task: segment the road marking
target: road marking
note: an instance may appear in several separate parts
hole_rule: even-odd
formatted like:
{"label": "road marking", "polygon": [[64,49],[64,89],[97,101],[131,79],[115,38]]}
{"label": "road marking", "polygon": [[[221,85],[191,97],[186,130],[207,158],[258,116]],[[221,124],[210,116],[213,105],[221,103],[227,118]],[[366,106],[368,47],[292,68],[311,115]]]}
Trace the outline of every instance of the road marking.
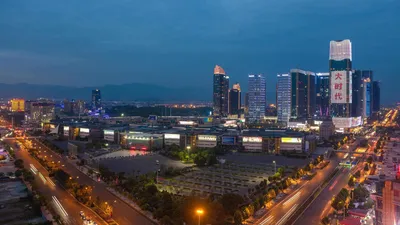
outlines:
{"label": "road marking", "polygon": [[38,171],[34,165],[32,164],[30,164],[31,170],[34,172],[35,176]]}
{"label": "road marking", "polygon": [[258,225],[264,225],[268,223],[268,222],[272,222],[272,219],[275,217],[271,215],[271,216],[268,217]]}
{"label": "road marking", "polygon": [[69,216],[68,215],[68,214],[65,210],[61,204],[55,196],[52,196],[53,200],[60,210],[65,217]]}
{"label": "road marking", "polygon": [[299,204],[294,204],[296,205],[293,205],[291,209],[287,211],[285,215],[275,224],[279,225],[284,224],[286,221],[296,209],[297,208]]}

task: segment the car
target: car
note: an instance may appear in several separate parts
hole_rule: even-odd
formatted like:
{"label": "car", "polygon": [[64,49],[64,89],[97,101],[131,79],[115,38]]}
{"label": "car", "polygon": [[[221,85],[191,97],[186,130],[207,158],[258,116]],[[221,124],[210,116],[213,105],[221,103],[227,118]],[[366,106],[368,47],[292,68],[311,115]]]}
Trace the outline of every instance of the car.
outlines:
{"label": "car", "polygon": [[82,211],[81,211],[78,213],[82,216],[84,216],[84,212]]}

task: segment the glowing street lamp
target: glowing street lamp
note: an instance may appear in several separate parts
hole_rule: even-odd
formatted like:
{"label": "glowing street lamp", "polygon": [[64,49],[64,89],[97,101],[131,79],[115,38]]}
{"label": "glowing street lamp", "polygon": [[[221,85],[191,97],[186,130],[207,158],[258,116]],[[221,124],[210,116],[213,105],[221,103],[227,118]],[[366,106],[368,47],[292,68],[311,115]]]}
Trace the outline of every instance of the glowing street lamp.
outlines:
{"label": "glowing street lamp", "polygon": [[199,218],[198,221],[198,225],[200,225],[201,217],[201,215],[205,214],[204,213],[203,209],[198,209],[196,210],[196,214],[197,214]]}

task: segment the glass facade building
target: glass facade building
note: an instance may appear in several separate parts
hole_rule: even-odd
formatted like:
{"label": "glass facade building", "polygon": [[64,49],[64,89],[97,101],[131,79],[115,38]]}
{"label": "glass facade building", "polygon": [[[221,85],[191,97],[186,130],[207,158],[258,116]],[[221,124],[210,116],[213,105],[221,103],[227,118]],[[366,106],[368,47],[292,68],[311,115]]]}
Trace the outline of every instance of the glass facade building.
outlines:
{"label": "glass facade building", "polygon": [[232,89],[229,90],[229,114],[232,115],[240,115],[241,105],[241,91],[239,83],[237,83],[233,85]]}
{"label": "glass facade building", "polygon": [[316,84],[315,73],[307,71],[297,69],[293,69],[290,71],[291,81],[291,117],[297,119],[307,119],[311,118],[315,115],[316,103]]}
{"label": "glass facade building", "polygon": [[276,92],[277,100],[277,119],[279,123],[282,123],[287,125],[289,121],[291,113],[291,78],[289,74],[278,74],[277,77],[277,94]]}
{"label": "glass facade building", "polygon": [[380,82],[378,81],[373,81],[372,84],[372,100],[373,98],[372,105],[372,112],[374,113],[379,111],[380,109]]}
{"label": "glass facade building", "polygon": [[96,90],[92,90],[92,109],[95,110],[100,110],[102,109],[101,100],[101,93],[99,89],[94,89]]}
{"label": "glass facade building", "polygon": [[261,75],[249,75],[248,78],[248,110],[247,121],[250,123],[260,122],[264,117],[265,116],[266,104],[266,81],[264,76],[260,74]]}
{"label": "glass facade building", "polygon": [[316,73],[316,116],[319,117],[325,117],[329,116],[329,112],[330,84],[330,79],[329,73]]}
{"label": "glass facade building", "polygon": [[224,117],[228,115],[228,107],[229,99],[228,101],[229,83],[229,76],[226,75],[225,72],[222,67],[216,65],[214,69],[213,86],[213,115],[216,116],[220,116]]}

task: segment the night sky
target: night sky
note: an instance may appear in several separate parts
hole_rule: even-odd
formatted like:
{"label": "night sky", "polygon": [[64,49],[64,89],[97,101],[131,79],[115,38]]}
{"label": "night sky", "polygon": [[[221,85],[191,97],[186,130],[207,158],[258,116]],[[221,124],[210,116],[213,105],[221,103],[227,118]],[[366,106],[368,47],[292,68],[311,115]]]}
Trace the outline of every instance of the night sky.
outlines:
{"label": "night sky", "polygon": [[318,72],[328,72],[329,40],[350,39],[353,44],[353,67],[359,69],[372,69],[376,80],[382,80],[382,102],[387,103],[398,100],[400,76],[399,72],[400,32],[400,0],[226,0],[162,0],[131,1],[127,0],[71,0],[65,1],[43,0],[0,0],[0,83],[60,84],[70,86],[92,86],[108,84],[141,83],[153,83],[171,87],[194,86],[206,86],[208,91],[212,89],[212,75],[215,64],[221,65],[231,78],[231,83],[240,82],[243,89],[247,89],[247,73],[261,73],[267,76],[267,92],[275,92],[276,73],[287,73],[292,67]]}

